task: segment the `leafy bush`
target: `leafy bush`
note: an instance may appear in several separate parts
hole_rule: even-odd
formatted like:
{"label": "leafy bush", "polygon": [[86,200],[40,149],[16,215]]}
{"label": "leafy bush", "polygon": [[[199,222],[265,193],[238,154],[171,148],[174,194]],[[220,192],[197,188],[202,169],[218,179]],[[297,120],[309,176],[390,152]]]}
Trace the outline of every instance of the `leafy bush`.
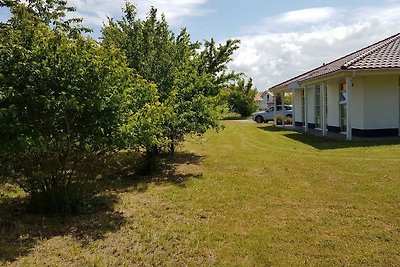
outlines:
{"label": "leafy bush", "polygon": [[[285,116],[285,125],[291,125],[292,123],[292,117],[290,116]],[[282,115],[278,114],[277,115],[277,125],[282,125]]]}
{"label": "leafy bush", "polygon": [[218,129],[219,103],[217,95],[228,82],[237,77],[235,73],[226,73],[227,65],[238,46],[238,40],[228,40],[225,45],[216,46],[213,40],[206,42],[202,49],[199,43],[192,43],[185,29],[175,38],[163,16],[158,20],[156,9],[152,8],[146,20],[137,20],[135,7],[127,2],[123,21],[111,21],[103,30],[103,41],[99,43],[81,34],[84,28],[79,25],[80,19],[66,19],[66,12],[75,10],[67,6],[64,0],[38,0],[26,1],[8,0],[0,4],[11,8],[11,19],[0,27],[0,134],[2,141],[0,145],[0,177],[10,178],[29,194],[32,209],[39,212],[51,212],[74,213],[84,211],[90,207],[90,202],[96,191],[97,179],[100,175],[98,165],[113,153],[122,149],[139,151],[145,155],[145,162],[154,163],[155,156],[164,151],[174,152],[175,148],[187,134],[202,134],[211,128]]}
{"label": "leafy bush", "polygon": [[246,117],[250,116],[253,112],[255,112],[257,108],[254,98],[249,97],[246,95],[240,92],[236,91],[232,91],[229,95],[228,100],[228,105],[229,105],[232,112],[234,112],[239,113],[242,117]]}
{"label": "leafy bush", "polygon": [[79,34],[73,38],[62,31],[51,28],[23,4],[12,7],[12,16],[7,26],[1,29],[0,66],[0,135],[2,139],[0,146],[0,160],[3,174],[13,178],[30,196],[32,207],[38,212],[79,212],[87,208],[89,202],[95,191],[96,165],[103,157],[117,148],[125,145],[125,137],[120,129],[128,123],[128,119],[143,103],[130,104],[127,100],[127,95],[149,89],[147,83],[132,74],[125,62],[125,58],[116,48],[100,46],[94,41]]}
{"label": "leafy bush", "polygon": [[254,98],[256,94],[256,90],[252,89],[252,80],[250,79],[246,85],[244,80],[240,80],[235,84],[225,91],[223,96],[226,100],[230,109],[230,111],[238,113],[243,117],[247,117],[257,110],[258,106],[255,101]]}
{"label": "leafy bush", "polygon": [[[174,152],[176,146],[183,140],[185,135],[192,134],[202,134],[208,129],[214,129],[218,128],[219,103],[216,97],[227,82],[238,76],[232,73],[226,73],[228,63],[231,59],[232,54],[238,47],[238,40],[228,40],[225,45],[217,46],[213,40],[206,41],[202,48],[198,42],[192,42],[188,33],[183,29],[177,37],[171,30],[163,15],[159,19],[155,8],[151,9],[146,19],[142,20],[137,18],[137,11],[134,5],[127,3],[124,10],[124,18],[120,20],[110,19],[108,25],[102,29],[102,45],[114,45],[125,52],[129,66],[144,78],[156,84],[158,91],[160,105],[161,109],[153,107],[143,112],[151,116],[157,126],[147,130],[154,140],[149,143],[150,139],[146,141],[146,155],[153,156],[163,151]],[[138,114],[137,121],[142,121],[146,119],[146,115]],[[161,144],[157,144],[159,140]]]}

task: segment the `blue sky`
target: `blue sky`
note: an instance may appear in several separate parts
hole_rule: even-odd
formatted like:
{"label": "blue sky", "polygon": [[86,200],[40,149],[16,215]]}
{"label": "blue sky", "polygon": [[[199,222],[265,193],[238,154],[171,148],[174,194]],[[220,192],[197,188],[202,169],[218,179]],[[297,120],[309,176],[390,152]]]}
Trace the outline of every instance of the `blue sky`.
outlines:
{"label": "blue sky", "polygon": [[[342,9],[353,8],[361,6],[373,5],[379,1],[355,0],[348,1],[332,0],[281,0],[277,1],[265,0],[210,0],[199,6],[200,12],[205,12],[203,16],[193,16],[186,19],[186,24],[195,39],[214,38],[220,39],[238,36],[248,34],[252,28],[262,25],[265,19],[276,17],[286,12],[298,10],[322,7],[334,7]],[[281,29],[274,29],[275,33]]]}
{"label": "blue sky", "polygon": [[[241,40],[241,47],[235,54],[230,66],[232,70],[245,73],[248,77],[252,77],[259,91],[265,90],[275,84],[387,37],[400,31],[400,0],[281,0],[277,1],[267,0],[138,0],[132,2],[137,5],[140,16],[144,17],[152,5],[165,14],[173,30],[177,32],[181,27],[187,27],[194,41],[213,38],[218,42],[222,42],[228,38],[236,38]],[[76,16],[84,18],[84,24],[94,29],[94,37],[99,36],[102,23],[106,20],[106,16],[120,18],[125,0],[68,0],[69,4],[78,8]],[[3,21],[6,16],[3,9],[0,15]]]}

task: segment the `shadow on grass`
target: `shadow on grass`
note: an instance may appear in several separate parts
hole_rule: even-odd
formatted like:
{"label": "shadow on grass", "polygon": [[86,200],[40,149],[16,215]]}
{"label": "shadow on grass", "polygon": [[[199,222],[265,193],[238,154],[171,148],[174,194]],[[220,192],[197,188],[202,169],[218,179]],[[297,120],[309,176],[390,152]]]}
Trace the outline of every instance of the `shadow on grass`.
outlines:
{"label": "shadow on grass", "polygon": [[330,137],[323,137],[311,134],[306,133],[296,132],[293,130],[270,126],[260,126],[259,129],[270,132],[280,132],[283,136],[302,143],[311,146],[316,149],[322,150],[339,149],[346,148],[369,147],[387,146],[394,145],[399,145],[400,141],[397,139],[391,139],[383,140],[379,139],[373,140],[353,141],[341,140]]}
{"label": "shadow on grass", "polygon": [[13,261],[22,256],[27,255],[37,242],[55,237],[62,237],[69,236],[81,242],[83,247],[93,240],[103,239],[107,233],[116,232],[125,222],[123,215],[113,210],[113,205],[116,201],[115,196],[104,196],[99,198],[94,212],[90,214],[71,216],[54,216],[31,214],[27,212],[25,203],[26,199],[21,197],[11,199],[0,204],[0,264],[9,261]]}
{"label": "shadow on grass", "polygon": [[110,190],[118,192],[129,190],[134,190],[139,192],[143,192],[147,191],[149,185],[153,183],[158,185],[165,184],[173,184],[179,186],[185,187],[185,182],[189,179],[201,179],[203,174],[188,172],[187,166],[194,165],[199,165],[201,162],[203,157],[192,153],[182,152],[177,152],[173,155],[166,155],[158,158],[150,170],[146,169],[146,171],[141,170],[143,161],[143,159],[134,158],[131,162],[125,162],[124,166],[115,172],[109,173],[104,181],[103,190]]}
{"label": "shadow on grass", "polygon": [[202,173],[187,172],[187,167],[191,165],[199,165],[203,159],[203,157],[192,153],[180,152],[172,156],[165,158],[165,163],[163,170],[160,175],[155,178],[155,183],[159,184],[166,183],[171,183],[182,187],[186,187],[186,181],[190,179],[200,179],[204,178]]}
{"label": "shadow on grass", "polygon": [[293,130],[285,129],[287,128],[276,127],[269,123],[267,124],[259,124],[261,125],[257,127],[260,129],[268,132],[293,132]]}
{"label": "shadow on grass", "polygon": [[28,213],[26,207],[27,197],[4,197],[0,199],[0,264],[14,261],[23,256],[28,255],[38,242],[56,237],[64,237],[69,236],[79,241],[83,247],[93,241],[105,238],[106,234],[117,232],[126,222],[125,218],[122,213],[115,211],[114,206],[118,201],[120,192],[143,192],[147,190],[150,184],[173,184],[184,187],[187,180],[194,178],[202,178],[202,174],[190,173],[185,166],[201,163],[202,157],[194,154],[181,152],[171,156],[160,158],[161,170],[145,176],[136,174],[137,155],[126,153],[121,155],[106,162],[99,163],[99,168],[103,178],[99,180],[99,193],[93,205],[93,212],[89,214],[70,216],[55,216],[32,214]]}

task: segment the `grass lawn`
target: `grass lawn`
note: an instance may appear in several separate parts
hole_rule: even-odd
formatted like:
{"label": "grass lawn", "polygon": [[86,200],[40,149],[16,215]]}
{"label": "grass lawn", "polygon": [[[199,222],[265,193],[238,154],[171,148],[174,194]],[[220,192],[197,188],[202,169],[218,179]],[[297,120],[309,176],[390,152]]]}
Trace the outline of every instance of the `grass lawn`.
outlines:
{"label": "grass lawn", "polygon": [[0,264],[21,266],[44,265],[69,266],[114,266],[121,265],[160,266],[204,265],[233,266],[396,266],[400,266],[400,145],[389,141],[370,143],[335,141],[309,136],[264,125],[226,121],[224,130],[219,133],[210,132],[201,139],[194,139],[187,141],[163,175],[149,179],[136,180],[126,177],[116,181],[102,193],[109,206],[93,214],[65,218],[26,215],[12,193],[9,198],[4,192],[0,212]]}

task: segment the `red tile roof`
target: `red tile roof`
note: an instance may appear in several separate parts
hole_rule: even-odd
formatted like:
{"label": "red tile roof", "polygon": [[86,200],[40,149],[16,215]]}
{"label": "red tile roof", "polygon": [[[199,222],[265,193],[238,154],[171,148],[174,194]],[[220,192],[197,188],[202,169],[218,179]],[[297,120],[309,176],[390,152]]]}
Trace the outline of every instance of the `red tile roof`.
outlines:
{"label": "red tile roof", "polygon": [[255,101],[261,101],[264,99],[260,96],[264,93],[263,92],[259,92],[255,95],[255,99],[254,97]]}
{"label": "red tile roof", "polygon": [[317,68],[293,78],[274,86],[269,90],[284,87],[295,82],[299,82],[319,77],[343,70],[366,70],[370,69],[374,70],[379,69],[396,69],[400,68],[400,33],[399,33],[390,37],[364,48]]}

